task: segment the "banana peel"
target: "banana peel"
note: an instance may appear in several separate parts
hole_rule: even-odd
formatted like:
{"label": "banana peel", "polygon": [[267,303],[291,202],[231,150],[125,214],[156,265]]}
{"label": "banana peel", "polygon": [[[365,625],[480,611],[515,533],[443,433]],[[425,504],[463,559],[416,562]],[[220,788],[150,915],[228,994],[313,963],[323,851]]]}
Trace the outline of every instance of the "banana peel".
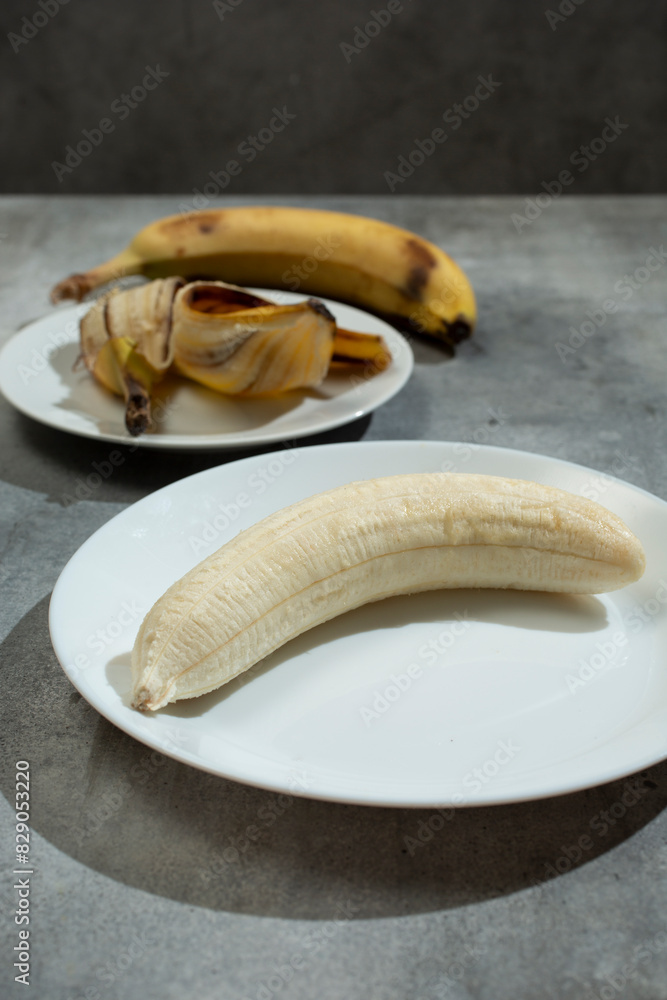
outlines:
{"label": "banana peel", "polygon": [[169,370],[222,393],[255,396],[319,386],[332,366],[370,366],[371,374],[384,368],[391,356],[382,337],[338,329],[334,318],[322,303],[312,298],[298,304],[280,305],[237,286],[221,282],[186,282],[179,275],[122,291],[116,287],[98,300],[81,320],[81,357],[92,376],[110,391],[125,398],[127,432],[136,437],[152,428],[151,399],[154,389]]}

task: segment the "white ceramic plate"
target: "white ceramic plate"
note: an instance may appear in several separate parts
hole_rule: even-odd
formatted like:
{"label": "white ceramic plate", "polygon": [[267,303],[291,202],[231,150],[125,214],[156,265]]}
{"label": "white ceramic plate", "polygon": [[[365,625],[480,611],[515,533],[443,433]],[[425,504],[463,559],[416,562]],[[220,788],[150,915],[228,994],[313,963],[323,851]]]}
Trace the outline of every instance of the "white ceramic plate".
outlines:
{"label": "white ceramic plate", "polygon": [[[630,773],[667,757],[667,504],[646,492],[577,465],[512,450],[453,443],[407,441],[329,445],[279,451],[213,468],[166,487],[128,508],[92,536],[66,566],[54,590],[50,608],[50,628],[55,651],[72,683],[101,714],[143,743],[196,767],[261,787],[345,802],[409,806],[474,805],[515,801],[570,792]],[[624,518],[646,547],[648,566],[641,582],[609,595],[586,597],[498,591],[443,591],[386,600],[339,617],[295,639],[238,680],[213,693],[146,716],[128,707],[130,653],[142,616],[171,583],[240,530],[288,503],[350,481],[388,474],[434,470],[476,472],[536,480],[595,498]]]}
{"label": "white ceramic plate", "polygon": [[[365,312],[337,302],[325,301],[341,327],[384,336],[393,360],[386,370],[369,377],[345,371],[330,373],[318,389],[287,392],[273,398],[243,399],[222,395],[190,381],[177,378],[166,380],[158,389],[155,432],[132,439],[124,427],[124,403],[95,382],[85,370],[72,371],[79,353],[79,321],[91,303],[59,310],[26,327],[10,339],[0,353],[0,390],[17,409],[42,423],[89,438],[153,448],[206,449],[249,447],[284,441],[326,431],[362,417],[390,399],[405,385],[413,368],[413,354],[405,338],[381,320]],[[266,290],[265,295],[284,303],[303,300],[304,295]]]}

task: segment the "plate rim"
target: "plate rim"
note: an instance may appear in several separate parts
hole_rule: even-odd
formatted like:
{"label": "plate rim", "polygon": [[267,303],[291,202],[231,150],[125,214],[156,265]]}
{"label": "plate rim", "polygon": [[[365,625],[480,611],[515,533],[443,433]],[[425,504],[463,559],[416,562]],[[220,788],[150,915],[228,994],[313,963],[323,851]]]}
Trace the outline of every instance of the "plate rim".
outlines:
{"label": "plate rim", "polygon": [[[268,791],[345,804],[392,808],[439,809],[477,808],[551,798],[573,793],[621,779],[667,759],[667,740],[658,756],[652,751],[620,768],[615,765],[593,777],[582,781],[563,781],[543,790],[484,796],[456,803],[449,798],[408,801],[400,795],[395,797],[385,795],[357,797],[353,794],[309,789],[300,791],[283,782],[254,778],[238,768],[234,774],[213,763],[209,764],[181,749],[176,750],[165,745],[164,740],[139,731],[139,725],[134,726],[132,714],[120,722],[113,706],[99,705],[77,682],[76,672],[72,676],[58,654],[55,618],[61,598],[60,593],[68,582],[67,578],[87,549],[94,546],[98,537],[142,505],[147,505],[188,483],[222,473],[231,467],[252,463],[258,456],[252,455],[219,464],[189,475],[166,485],[129,504],[93,532],[76,550],[62,569],[54,586],[49,603],[48,620],[49,633],[56,657],[67,678],[92,707],[115,726],[141,743],[173,759],[202,771]],[[487,444],[475,446],[477,451],[549,463],[570,468],[580,473],[605,475],[606,480],[642,496],[664,508],[667,517],[667,501],[645,489],[613,475],[569,460],[516,448]],[[306,452],[354,451],[371,448],[383,451],[399,446],[408,449],[416,447],[451,450],[457,445],[471,446],[468,442],[408,438],[372,441],[341,442],[300,446]],[[262,460],[281,455],[281,450],[262,453]],[[368,779],[362,778],[359,782],[368,785]]]}

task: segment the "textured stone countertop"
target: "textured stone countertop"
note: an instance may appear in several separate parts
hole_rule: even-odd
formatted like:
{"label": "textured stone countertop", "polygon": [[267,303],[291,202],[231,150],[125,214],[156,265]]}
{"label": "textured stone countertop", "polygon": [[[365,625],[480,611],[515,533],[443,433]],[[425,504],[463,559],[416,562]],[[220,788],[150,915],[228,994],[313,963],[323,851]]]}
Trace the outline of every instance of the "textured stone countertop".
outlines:
{"label": "textured stone countertop", "polygon": [[[519,804],[463,809],[419,850],[406,851],[406,839],[433,814],[430,810],[387,809],[296,799],[236,863],[219,863],[224,848],[239,842],[274,796],[158,756],[110,724],[79,696],[58,665],[46,626],[50,593],[67,560],[94,531],[128,505],[174,480],[240,456],[240,452],[163,453],[127,450],[124,461],[90,498],[64,507],[62,500],[100,457],[100,444],[37,424],[2,400],[1,468],[2,828],[4,924],[1,996],[104,1000],[145,998],[381,1000],[667,998],[667,763],[586,791]],[[412,229],[445,247],[467,271],[477,292],[480,316],[475,334],[450,361],[432,344],[415,342],[416,371],[402,392],[367,418],[303,443],[395,439],[479,441],[574,461],[604,473],[611,471],[667,501],[666,268],[643,269],[650,252],[666,253],[667,197],[561,198],[527,215],[524,198],[325,197],[278,200],[373,215]],[[57,279],[113,255],[143,223],[177,211],[183,197],[21,197],[0,198],[1,340],[49,311],[48,290]],[[31,763],[30,992],[12,981],[18,890],[13,888],[15,763]],[[619,306],[587,337],[580,328],[610,298]]]}

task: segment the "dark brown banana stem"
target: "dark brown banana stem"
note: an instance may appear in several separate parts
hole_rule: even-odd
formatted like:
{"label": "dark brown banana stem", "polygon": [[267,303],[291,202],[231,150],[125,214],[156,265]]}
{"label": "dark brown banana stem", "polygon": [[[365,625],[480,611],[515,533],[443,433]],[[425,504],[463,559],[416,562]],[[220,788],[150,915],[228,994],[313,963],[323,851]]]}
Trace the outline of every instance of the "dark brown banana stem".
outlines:
{"label": "dark brown banana stem", "polygon": [[125,383],[127,392],[125,422],[127,429],[131,436],[138,437],[152,427],[151,410],[151,401],[147,389],[129,375],[125,373]]}

